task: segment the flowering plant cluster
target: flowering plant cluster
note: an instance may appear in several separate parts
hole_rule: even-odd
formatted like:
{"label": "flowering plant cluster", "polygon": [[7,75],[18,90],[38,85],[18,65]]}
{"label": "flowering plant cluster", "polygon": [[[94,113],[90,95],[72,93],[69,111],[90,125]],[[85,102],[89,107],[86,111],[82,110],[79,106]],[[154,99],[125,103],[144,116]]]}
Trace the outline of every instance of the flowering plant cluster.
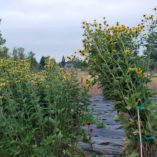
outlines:
{"label": "flowering plant cluster", "polygon": [[[124,154],[129,157],[137,157],[141,156],[146,157],[155,157],[157,145],[156,140],[157,135],[156,128],[157,130],[156,116],[157,108],[153,101],[151,100],[154,94],[152,90],[149,88],[148,84],[151,80],[151,76],[148,71],[149,70],[150,56],[150,52],[144,55],[140,55],[140,50],[141,46],[145,46],[147,37],[151,31],[155,31],[154,27],[157,27],[157,21],[153,17],[155,16],[144,16],[144,20],[136,27],[129,27],[122,25],[118,23],[114,26],[108,25],[105,18],[102,23],[98,23],[95,21],[92,23],[83,22],[83,28],[85,29],[83,42],[84,48],[80,53],[88,63],[90,72],[96,79],[101,85],[103,89],[103,93],[106,98],[113,100],[118,116],[117,117],[122,123],[123,128],[125,129],[126,135],[126,143],[124,151]],[[147,25],[148,20],[152,25]]]}
{"label": "flowering plant cluster", "polygon": [[61,69],[48,57],[44,70],[35,73],[31,72],[30,67],[29,60],[14,60],[10,58],[8,59],[0,59],[0,130],[0,155],[6,157],[55,157],[60,157],[65,156],[69,157],[77,155],[78,156],[84,156],[83,152],[76,146],[76,142],[83,134],[81,126],[84,122],[84,113],[87,112],[87,108],[89,103],[87,93],[78,87],[77,81],[72,74]]}

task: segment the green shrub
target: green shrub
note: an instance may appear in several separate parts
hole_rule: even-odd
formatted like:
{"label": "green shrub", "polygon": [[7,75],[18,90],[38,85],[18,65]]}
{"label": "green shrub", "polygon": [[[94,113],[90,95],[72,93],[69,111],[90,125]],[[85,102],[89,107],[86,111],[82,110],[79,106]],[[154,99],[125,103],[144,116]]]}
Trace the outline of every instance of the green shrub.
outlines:
{"label": "green shrub", "polygon": [[[82,153],[76,146],[76,142],[81,137],[83,132],[81,126],[84,120],[83,118],[89,104],[88,95],[83,89],[79,89],[77,82],[74,77],[70,74],[65,72],[54,65],[53,66],[47,65],[47,70],[42,73],[36,74],[26,73],[32,77],[26,77],[20,78],[21,80],[17,82],[10,78],[8,83],[5,87],[1,88],[0,95],[1,95],[0,104],[0,153],[5,157],[61,157],[65,156],[70,157],[76,154],[78,155]],[[4,70],[3,72],[5,73],[4,67],[0,66]],[[47,74],[44,77],[43,74]],[[7,74],[2,76],[6,76]]]}

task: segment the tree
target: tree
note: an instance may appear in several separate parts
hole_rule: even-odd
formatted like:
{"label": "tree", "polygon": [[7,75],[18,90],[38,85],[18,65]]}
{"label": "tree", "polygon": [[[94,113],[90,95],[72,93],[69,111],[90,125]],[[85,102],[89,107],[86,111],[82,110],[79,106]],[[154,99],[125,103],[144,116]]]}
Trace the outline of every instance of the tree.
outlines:
{"label": "tree", "polygon": [[24,50],[25,52],[24,48],[21,47],[17,49],[18,53],[19,59],[24,59],[25,57],[25,55]]}
{"label": "tree", "polygon": [[39,63],[40,69],[44,69],[44,68],[46,64],[46,59],[49,57],[46,57],[42,56]]}
{"label": "tree", "polygon": [[26,57],[26,55],[24,51],[25,51],[25,49],[21,47],[19,48],[14,48],[13,50],[13,54],[12,54],[14,59],[25,59]]}
{"label": "tree", "polygon": [[87,68],[87,65],[85,59],[84,61],[78,57],[73,57],[70,62],[74,65],[75,68],[78,68],[83,70],[83,69]]}
{"label": "tree", "polygon": [[[4,45],[6,41],[2,36],[1,31],[0,33],[0,58],[8,58],[9,56],[8,52],[8,48],[4,46],[2,45]],[[1,23],[1,18],[0,21]]]}
{"label": "tree", "polygon": [[0,58],[6,58],[10,57],[8,53],[8,50],[10,50],[6,47],[0,47]]}
{"label": "tree", "polygon": [[38,70],[39,66],[39,65],[35,57],[35,52],[34,54],[31,50],[29,53],[28,51],[28,57],[26,58],[30,59],[30,66],[31,70],[36,71]]}
{"label": "tree", "polygon": [[152,70],[153,70],[157,69],[157,32],[151,32],[148,37],[147,41],[145,54],[150,56],[151,61],[150,68]]}
{"label": "tree", "polygon": [[65,61],[65,57],[64,56],[62,57],[61,66],[64,67],[66,63]]}
{"label": "tree", "polygon": [[15,47],[13,50],[12,56],[15,60],[18,59],[18,55],[17,50]]}
{"label": "tree", "polygon": [[[3,38],[1,32],[0,34],[0,46],[5,44],[6,40]],[[0,18],[0,22],[1,24],[1,20]]]}

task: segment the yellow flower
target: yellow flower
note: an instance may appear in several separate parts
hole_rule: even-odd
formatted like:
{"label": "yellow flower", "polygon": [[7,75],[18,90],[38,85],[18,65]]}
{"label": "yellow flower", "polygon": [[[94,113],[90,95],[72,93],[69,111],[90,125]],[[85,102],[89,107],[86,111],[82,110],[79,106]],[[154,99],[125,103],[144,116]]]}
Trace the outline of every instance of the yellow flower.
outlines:
{"label": "yellow flower", "polygon": [[66,74],[63,75],[64,80],[68,80],[68,75]]}
{"label": "yellow flower", "polygon": [[141,68],[136,68],[136,72],[139,77],[143,76],[142,75],[142,71],[143,72]]}
{"label": "yellow flower", "polygon": [[60,74],[63,75],[65,74],[65,72],[63,68],[61,69],[60,70]]}
{"label": "yellow flower", "polygon": [[83,62],[84,64],[88,64],[87,60],[84,60]]}
{"label": "yellow flower", "polygon": [[95,64],[97,61],[97,60],[94,56],[93,61]]}
{"label": "yellow flower", "polygon": [[89,47],[88,52],[91,52],[93,50],[90,48]]}
{"label": "yellow flower", "polygon": [[81,51],[80,50],[80,55],[83,56],[85,56],[85,53]]}
{"label": "yellow flower", "polygon": [[134,72],[136,70],[133,68],[128,68],[128,73]]}
{"label": "yellow flower", "polygon": [[136,73],[140,78],[142,76],[142,72],[143,72],[141,68],[128,68],[128,73],[136,72]]}
{"label": "yellow flower", "polygon": [[152,15],[150,16],[148,16],[147,19],[149,20],[153,20],[154,18],[154,16]]}
{"label": "yellow flower", "polygon": [[90,82],[87,78],[86,80],[86,85],[89,85],[90,83]]}
{"label": "yellow flower", "polygon": [[6,86],[6,83],[0,83],[0,88],[2,88]]}
{"label": "yellow flower", "polygon": [[128,56],[131,54],[131,50],[129,49],[125,49],[124,52],[125,55]]}
{"label": "yellow flower", "polygon": [[111,51],[114,53],[116,53],[116,50],[114,49]]}

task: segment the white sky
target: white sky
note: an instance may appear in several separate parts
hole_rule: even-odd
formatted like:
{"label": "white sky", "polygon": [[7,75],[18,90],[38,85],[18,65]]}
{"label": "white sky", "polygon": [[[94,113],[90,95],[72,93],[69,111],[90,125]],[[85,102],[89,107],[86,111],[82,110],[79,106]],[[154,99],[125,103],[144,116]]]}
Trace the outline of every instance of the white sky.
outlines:
{"label": "white sky", "polygon": [[81,27],[84,20],[88,21],[92,21],[95,19],[100,20],[104,17],[107,17],[109,23],[114,23],[118,21],[124,24],[129,25],[136,25],[140,20],[143,14],[151,14],[153,8],[157,6],[157,0],[0,0],[0,17],[2,20],[0,27],[3,36],[7,41],[6,46],[9,47],[10,51],[15,47],[23,47],[28,51],[33,51],[38,59],[39,60],[42,55],[49,55],[55,58],[58,62],[63,55],[68,55],[81,48],[82,46],[81,40],[82,40],[83,29]]}

